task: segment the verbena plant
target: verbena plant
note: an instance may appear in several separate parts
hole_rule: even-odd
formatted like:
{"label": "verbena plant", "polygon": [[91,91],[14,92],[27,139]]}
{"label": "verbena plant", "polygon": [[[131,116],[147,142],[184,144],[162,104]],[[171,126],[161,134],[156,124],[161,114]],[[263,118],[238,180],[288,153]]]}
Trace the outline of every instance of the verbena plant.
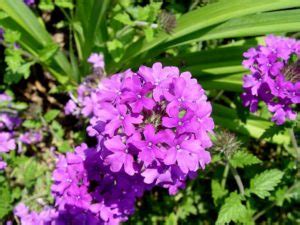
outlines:
{"label": "verbena plant", "polygon": [[[58,0],[52,1],[42,0],[31,8],[19,0],[0,0],[0,26],[4,31],[4,38],[1,42],[5,48],[5,62],[7,66],[3,72],[3,90],[12,85],[17,85],[23,78],[28,79],[34,68],[42,67],[42,71],[49,72],[54,78],[56,83],[49,92],[56,94],[64,93],[75,90],[80,83],[87,80],[92,70],[87,60],[93,52],[102,52],[105,60],[105,74],[108,76],[130,68],[136,71],[140,65],[151,65],[155,62],[160,62],[164,65],[177,66],[182,71],[190,71],[205,90],[208,97],[212,104],[212,117],[216,126],[215,133],[211,135],[215,146],[211,147],[212,163],[195,180],[187,182],[187,187],[175,196],[170,196],[161,189],[155,189],[138,201],[135,214],[129,219],[128,224],[224,224],[232,222],[246,224],[254,224],[258,221],[267,224],[291,224],[299,222],[299,212],[294,208],[299,201],[299,164],[297,141],[294,131],[300,131],[297,122],[289,122],[279,126],[270,121],[270,117],[265,106],[261,104],[258,112],[252,115],[242,105],[240,96],[243,91],[243,76],[250,72],[242,66],[243,54],[250,48],[264,43],[264,36],[270,34],[285,36],[293,35],[297,38],[300,25],[300,2],[296,0],[237,0],[200,3],[196,0],[190,4],[173,1],[167,2],[151,2],[147,4],[132,1],[88,0]],[[50,177],[37,176],[37,185],[31,177],[37,168],[50,172],[45,165],[45,159],[38,154],[17,156],[11,153],[11,166],[14,171],[8,171],[9,177],[1,176],[3,183],[0,188],[0,216],[4,219],[8,219],[15,204],[21,200],[27,203],[32,201],[29,195],[36,194],[36,188],[45,185],[49,188]],[[38,123],[26,117],[25,128],[38,129],[42,127],[51,133],[51,143],[63,153],[86,137],[81,134],[70,134],[57,121],[59,111],[47,108],[49,113],[40,112]],[[60,29],[64,35],[64,43],[61,47],[54,39],[53,29]],[[59,14],[61,20],[51,24],[44,19],[49,15]],[[21,175],[22,168],[17,164],[23,164],[28,174]],[[45,194],[47,201],[51,202],[49,189]],[[26,193],[27,198],[22,198],[21,193]],[[43,80],[43,72],[37,75]],[[66,136],[74,141],[65,141]],[[17,184],[12,179],[20,180]]]}

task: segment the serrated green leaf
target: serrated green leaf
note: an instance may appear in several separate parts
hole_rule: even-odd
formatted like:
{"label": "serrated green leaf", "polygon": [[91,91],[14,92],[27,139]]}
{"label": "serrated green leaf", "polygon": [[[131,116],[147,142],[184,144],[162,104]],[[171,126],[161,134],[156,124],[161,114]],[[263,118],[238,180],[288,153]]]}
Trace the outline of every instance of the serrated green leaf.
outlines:
{"label": "serrated green leaf", "polygon": [[16,43],[20,38],[21,35],[20,34],[18,31],[13,31],[9,29],[6,29],[3,36],[5,41],[6,42],[12,44]]}
{"label": "serrated green leaf", "polygon": [[52,109],[54,110],[49,110],[44,116],[44,117],[46,121],[46,122],[50,123],[52,121],[59,115],[60,111],[61,110]]}
{"label": "serrated green leaf", "polygon": [[211,183],[212,195],[214,202],[215,205],[218,205],[219,200],[220,200],[225,196],[228,194],[228,190],[227,190],[223,188],[218,180],[214,180],[214,178]]}
{"label": "serrated green leaf", "polygon": [[33,62],[27,62],[29,63],[25,63],[18,68],[17,73],[21,74],[23,78],[24,77],[26,80],[30,75],[30,67],[35,63]]}
{"label": "serrated green leaf", "polygon": [[230,160],[230,163],[233,167],[238,168],[236,167],[243,168],[250,165],[261,163],[261,160],[259,159],[254,155],[249,152],[245,151],[239,151],[235,153]]}
{"label": "serrated green leaf", "polygon": [[231,222],[231,221],[236,222],[242,222],[247,216],[247,210],[245,206],[246,205],[243,205],[241,201],[241,197],[235,192],[232,192],[229,197],[225,199],[225,203],[222,206],[220,210],[216,224],[225,224]]}
{"label": "serrated green leaf", "polygon": [[267,170],[257,175],[253,178],[251,179],[250,183],[250,187],[247,191],[256,195],[259,197],[264,199],[266,197],[270,196],[270,192],[274,190],[277,185],[278,185],[282,178],[284,173],[281,171],[277,169],[273,169],[271,170]]}

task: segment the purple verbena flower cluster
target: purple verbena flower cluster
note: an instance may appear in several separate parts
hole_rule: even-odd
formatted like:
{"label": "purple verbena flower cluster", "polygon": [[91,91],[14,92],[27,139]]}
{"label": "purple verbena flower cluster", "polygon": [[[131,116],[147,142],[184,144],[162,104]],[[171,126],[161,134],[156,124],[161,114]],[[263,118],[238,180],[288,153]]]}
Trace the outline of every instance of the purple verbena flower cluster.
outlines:
{"label": "purple verbena flower cluster", "polygon": [[265,102],[270,112],[273,113],[272,121],[276,122],[277,126],[283,124],[287,119],[292,120],[296,120],[297,114],[294,109],[295,105],[300,104],[300,41],[290,38],[278,37],[271,35],[265,38],[266,45],[264,46],[259,45],[257,48],[252,48],[244,53],[245,60],[243,62],[244,67],[250,70],[250,74],[244,76],[244,85],[243,83],[244,92],[242,95],[243,104],[248,107],[249,107],[251,112],[257,111],[259,101]]}
{"label": "purple verbena flower cluster", "polygon": [[51,224],[118,224],[127,220],[129,215],[133,214],[136,201],[145,191],[157,186],[167,188],[170,194],[176,194],[179,189],[184,187],[187,178],[194,178],[200,168],[204,169],[211,159],[210,154],[206,149],[213,145],[208,134],[213,132],[214,123],[210,115],[212,109],[202,88],[189,72],[180,73],[177,67],[163,67],[161,63],[155,63],[151,68],[143,66],[135,73],[130,70],[112,76],[102,80],[96,85],[87,81],[80,85],[77,91],[77,97],[71,95],[71,99],[66,105],[65,110],[66,114],[88,117],[90,123],[87,129],[89,136],[97,138],[97,146],[89,148],[85,143],[76,148],[74,153],[68,153],[64,156],[59,157],[53,176],[53,184],[51,189],[55,200],[56,215]]}
{"label": "purple verbena flower cluster", "polygon": [[90,118],[90,125],[87,129],[90,136],[97,136],[99,144],[97,148],[100,152],[105,164],[109,166],[111,171],[115,173],[124,172],[130,176],[141,173],[146,184],[156,185],[168,188],[171,194],[175,194],[180,187],[184,187],[184,182],[187,177],[193,177],[199,168],[204,168],[206,164],[210,162],[210,155],[205,149],[212,145],[209,134],[214,129],[214,124],[210,115],[212,109],[203,90],[196,80],[191,78],[190,72],[180,73],[177,67],[164,67],[159,63],[155,63],[152,68],[142,66],[137,73],[128,70],[101,81],[97,87],[92,89],[83,85],[79,87],[77,100],[69,100],[65,111],[83,115]]}

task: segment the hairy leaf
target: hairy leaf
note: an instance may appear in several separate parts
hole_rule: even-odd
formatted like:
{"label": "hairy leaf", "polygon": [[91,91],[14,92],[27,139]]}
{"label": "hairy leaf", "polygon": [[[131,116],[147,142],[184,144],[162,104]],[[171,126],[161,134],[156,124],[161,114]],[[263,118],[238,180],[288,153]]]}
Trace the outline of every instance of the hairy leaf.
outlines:
{"label": "hairy leaf", "polygon": [[227,190],[223,188],[218,180],[214,180],[214,178],[211,183],[212,195],[214,202],[215,205],[217,205],[219,200],[221,199],[228,194],[228,190]]}
{"label": "hairy leaf", "polygon": [[216,224],[223,224],[231,222],[231,221],[236,222],[241,222],[246,219],[245,218],[247,215],[247,211],[246,207],[242,204],[241,199],[241,198],[236,192],[232,192],[229,197],[225,199],[225,202],[223,206],[221,207]]}
{"label": "hairy leaf", "polygon": [[246,166],[261,163],[261,160],[259,159],[255,156],[249,152],[245,151],[239,151],[235,153],[230,160],[230,162],[233,167],[237,167],[244,168]]}
{"label": "hairy leaf", "polygon": [[284,173],[281,171],[277,169],[273,169],[271,170],[267,170],[262,173],[257,175],[253,178],[251,179],[250,184],[250,189],[248,190],[249,192],[254,194],[261,198],[264,198],[270,196],[270,192],[274,190],[274,188],[278,185],[282,178]]}

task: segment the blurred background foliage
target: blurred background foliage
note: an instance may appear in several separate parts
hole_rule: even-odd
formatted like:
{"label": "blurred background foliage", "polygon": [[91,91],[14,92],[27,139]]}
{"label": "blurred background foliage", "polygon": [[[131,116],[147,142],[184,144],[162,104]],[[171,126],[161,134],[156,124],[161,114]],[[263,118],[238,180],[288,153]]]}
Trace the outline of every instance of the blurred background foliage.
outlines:
{"label": "blurred background foliage", "polygon": [[[54,149],[61,153],[65,153],[84,140],[86,121],[65,117],[61,111],[68,98],[67,93],[75,89],[77,84],[83,81],[92,71],[86,60],[92,52],[102,52],[105,57],[107,75],[130,68],[134,69],[141,65],[160,61],[164,64],[179,66],[182,71],[191,71],[193,75],[205,89],[213,105],[213,115],[216,125],[215,145],[211,150],[213,161],[196,179],[188,182],[186,189],[175,196],[169,196],[164,190],[158,189],[146,194],[137,204],[136,213],[126,224],[163,224],[167,225],[186,224],[299,224],[300,178],[298,149],[300,128],[298,121],[281,126],[274,126],[265,106],[261,105],[257,114],[251,116],[241,104],[240,95],[242,91],[242,76],[248,72],[241,65],[243,52],[252,47],[263,42],[263,36],[270,33],[279,35],[299,37],[300,25],[300,0],[179,0],[154,1],[138,0],[39,0],[34,6],[29,8],[20,0],[0,0],[0,26],[5,32],[1,40],[0,63],[0,89],[14,96],[16,108],[24,120],[23,128],[43,129],[44,141],[41,145],[28,147],[23,153],[11,152],[5,159],[9,165],[8,169],[0,173],[0,221],[11,219],[13,206],[21,200],[34,209],[38,209],[52,201],[49,189],[51,182],[51,171],[54,165]],[[296,144],[291,144],[291,128],[296,132]]]}

